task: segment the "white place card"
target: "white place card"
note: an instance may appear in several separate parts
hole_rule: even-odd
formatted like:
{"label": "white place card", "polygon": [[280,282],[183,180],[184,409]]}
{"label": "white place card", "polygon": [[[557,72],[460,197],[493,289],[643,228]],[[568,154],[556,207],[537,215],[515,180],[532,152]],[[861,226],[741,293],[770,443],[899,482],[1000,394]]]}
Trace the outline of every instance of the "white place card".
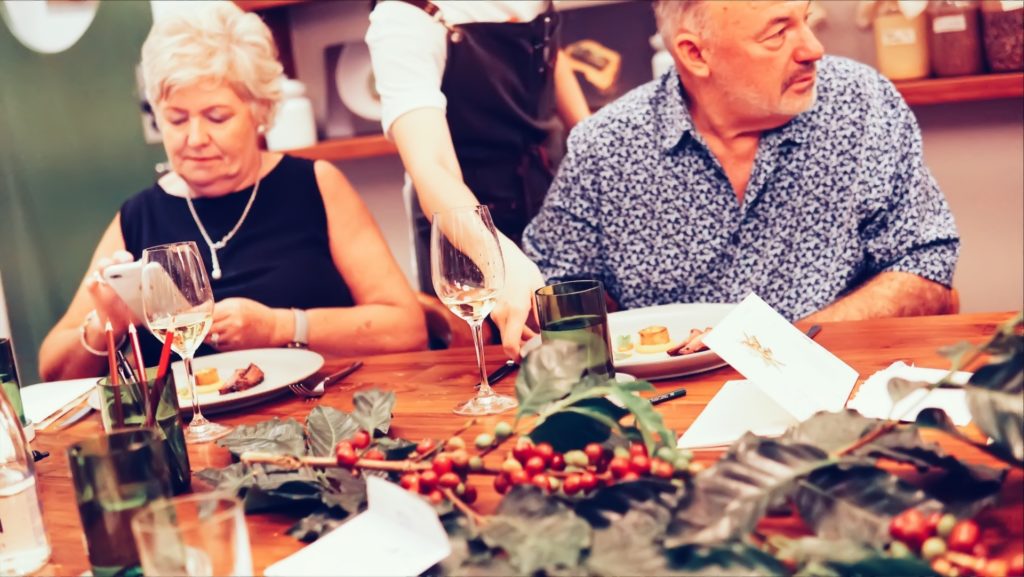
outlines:
{"label": "white place card", "polygon": [[680,439],[679,447],[691,448],[730,444],[749,430],[762,435],[780,434],[789,426],[805,420],[819,411],[837,411],[843,408],[858,378],[857,372],[795,327],[757,296],[751,293],[703,339],[708,347],[744,376],[748,380],[728,382]]}
{"label": "white place card", "polygon": [[20,389],[26,417],[31,422],[39,423],[47,418],[75,399],[96,386],[99,377],[90,377],[88,378],[49,382],[28,386]]}
{"label": "white place card", "polygon": [[410,576],[419,575],[451,554],[451,545],[434,509],[421,498],[394,484],[376,477],[371,477],[367,479],[368,505],[367,510],[296,553],[268,567],[264,573],[267,577],[388,576]]}

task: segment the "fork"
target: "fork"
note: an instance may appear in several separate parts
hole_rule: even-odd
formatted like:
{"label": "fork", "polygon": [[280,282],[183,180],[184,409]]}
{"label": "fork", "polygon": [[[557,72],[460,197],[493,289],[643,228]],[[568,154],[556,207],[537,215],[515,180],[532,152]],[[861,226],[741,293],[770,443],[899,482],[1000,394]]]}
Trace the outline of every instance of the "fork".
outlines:
{"label": "fork", "polygon": [[305,383],[297,383],[289,384],[288,388],[297,396],[309,399],[320,397],[324,395],[326,384],[335,380],[343,378],[351,374],[363,366],[363,361],[357,361],[346,368],[325,377],[314,386],[310,386]]}

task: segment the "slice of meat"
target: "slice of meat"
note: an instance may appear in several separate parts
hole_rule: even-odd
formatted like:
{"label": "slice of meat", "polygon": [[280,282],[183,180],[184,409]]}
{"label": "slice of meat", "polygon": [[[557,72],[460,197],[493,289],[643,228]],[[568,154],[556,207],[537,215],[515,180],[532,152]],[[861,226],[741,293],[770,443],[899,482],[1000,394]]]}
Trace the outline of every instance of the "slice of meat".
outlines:
{"label": "slice of meat", "polygon": [[254,387],[263,382],[265,376],[262,370],[254,363],[250,363],[247,367],[236,370],[230,378],[228,378],[224,386],[218,390],[220,394],[226,394],[243,391]]}
{"label": "slice of meat", "polygon": [[680,356],[695,353],[707,349],[706,345],[703,343],[703,339],[712,327],[707,327],[703,330],[697,329],[691,329],[690,333],[686,339],[676,346],[666,352],[671,356]]}
{"label": "slice of meat", "polygon": [[689,335],[667,351],[666,351],[669,356],[680,356],[685,353],[681,352],[687,345],[690,342],[702,332],[698,329],[694,328],[690,330]]}

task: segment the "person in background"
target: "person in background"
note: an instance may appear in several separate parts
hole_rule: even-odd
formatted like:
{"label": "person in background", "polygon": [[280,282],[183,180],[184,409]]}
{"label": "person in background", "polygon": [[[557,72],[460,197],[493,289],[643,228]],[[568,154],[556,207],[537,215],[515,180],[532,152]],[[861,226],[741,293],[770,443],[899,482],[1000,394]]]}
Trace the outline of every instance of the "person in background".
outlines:
{"label": "person in background", "polygon": [[[343,356],[423,349],[427,340],[423,313],[368,210],[341,172],[325,161],[314,162],[259,150],[259,136],[273,120],[273,110],[280,97],[281,68],[270,32],[257,15],[245,13],[231,2],[202,3],[155,23],[142,49],[142,66],[147,96],[155,109],[172,171],[126,201],[103,235],[85,277],[67,311],[45,339],[40,352],[40,373],[48,380],[101,374],[107,366],[103,325],[110,320],[120,342],[130,320],[142,326],[112,289],[101,280],[106,266],[138,258],[148,246],[181,241],[195,241],[208,269],[216,302],[208,343],[196,353],[304,344],[315,350]],[[139,335],[148,363],[155,363],[160,344],[153,336]]]}
{"label": "person in background", "polygon": [[923,161],[921,136],[913,114],[893,85],[871,68],[849,60],[823,56],[823,48],[807,24],[808,2],[661,1],[654,3],[659,29],[674,58],[676,69],[622,97],[577,127],[569,139],[569,149],[541,212],[525,232],[524,249],[550,281],[589,276],[603,281],[609,294],[625,308],[680,302],[738,302],[753,290],[787,318],[826,321],[943,313],[951,309],[951,286],[960,241],[948,204]]}
{"label": "person in background", "polygon": [[532,290],[543,281],[538,269],[518,248],[523,229],[540,207],[553,175],[543,147],[557,112],[567,132],[590,112],[568,60],[558,52],[558,16],[549,0],[459,2],[440,0],[388,0],[375,4],[366,37],[382,105],[382,129],[396,144],[407,174],[407,199],[414,189],[419,203],[409,200],[414,216],[414,239],[421,289],[432,294],[429,262],[430,222],[425,216],[455,207],[486,204],[500,233],[506,268],[505,288],[491,316],[499,326],[507,354],[516,357],[522,338],[530,338],[534,332],[525,325],[533,303]]}

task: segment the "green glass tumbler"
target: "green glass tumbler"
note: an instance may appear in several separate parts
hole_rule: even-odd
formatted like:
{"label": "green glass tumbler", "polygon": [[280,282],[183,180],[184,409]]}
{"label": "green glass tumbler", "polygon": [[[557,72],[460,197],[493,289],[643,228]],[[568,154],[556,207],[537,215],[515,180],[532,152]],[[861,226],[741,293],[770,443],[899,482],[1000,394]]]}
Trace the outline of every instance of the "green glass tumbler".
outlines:
{"label": "green glass tumbler", "polygon": [[577,343],[586,351],[587,359],[584,374],[611,379],[615,377],[605,296],[602,283],[595,280],[575,280],[544,286],[534,293],[543,342],[561,340]]}
{"label": "green glass tumbler", "polygon": [[[191,488],[191,469],[184,434],[184,426],[180,413],[175,385],[170,370],[164,383],[158,383],[155,378],[156,368],[151,368],[146,370],[148,379],[144,385],[135,382],[123,383],[115,388],[120,397],[120,419],[117,413],[118,407],[115,401],[115,389],[106,378],[100,379],[96,387],[100,400],[100,412],[104,430],[108,432],[117,429],[155,427],[166,452],[166,461],[170,470],[171,487],[174,494],[179,495],[189,492]],[[147,424],[147,406],[151,406],[156,400],[156,410],[152,420]]]}
{"label": "green glass tumbler", "polygon": [[154,429],[139,428],[120,430],[76,443],[69,447],[67,453],[89,559],[93,577],[136,577],[142,575],[139,557],[130,524],[133,514],[152,501],[171,496],[170,482],[164,447]]}

